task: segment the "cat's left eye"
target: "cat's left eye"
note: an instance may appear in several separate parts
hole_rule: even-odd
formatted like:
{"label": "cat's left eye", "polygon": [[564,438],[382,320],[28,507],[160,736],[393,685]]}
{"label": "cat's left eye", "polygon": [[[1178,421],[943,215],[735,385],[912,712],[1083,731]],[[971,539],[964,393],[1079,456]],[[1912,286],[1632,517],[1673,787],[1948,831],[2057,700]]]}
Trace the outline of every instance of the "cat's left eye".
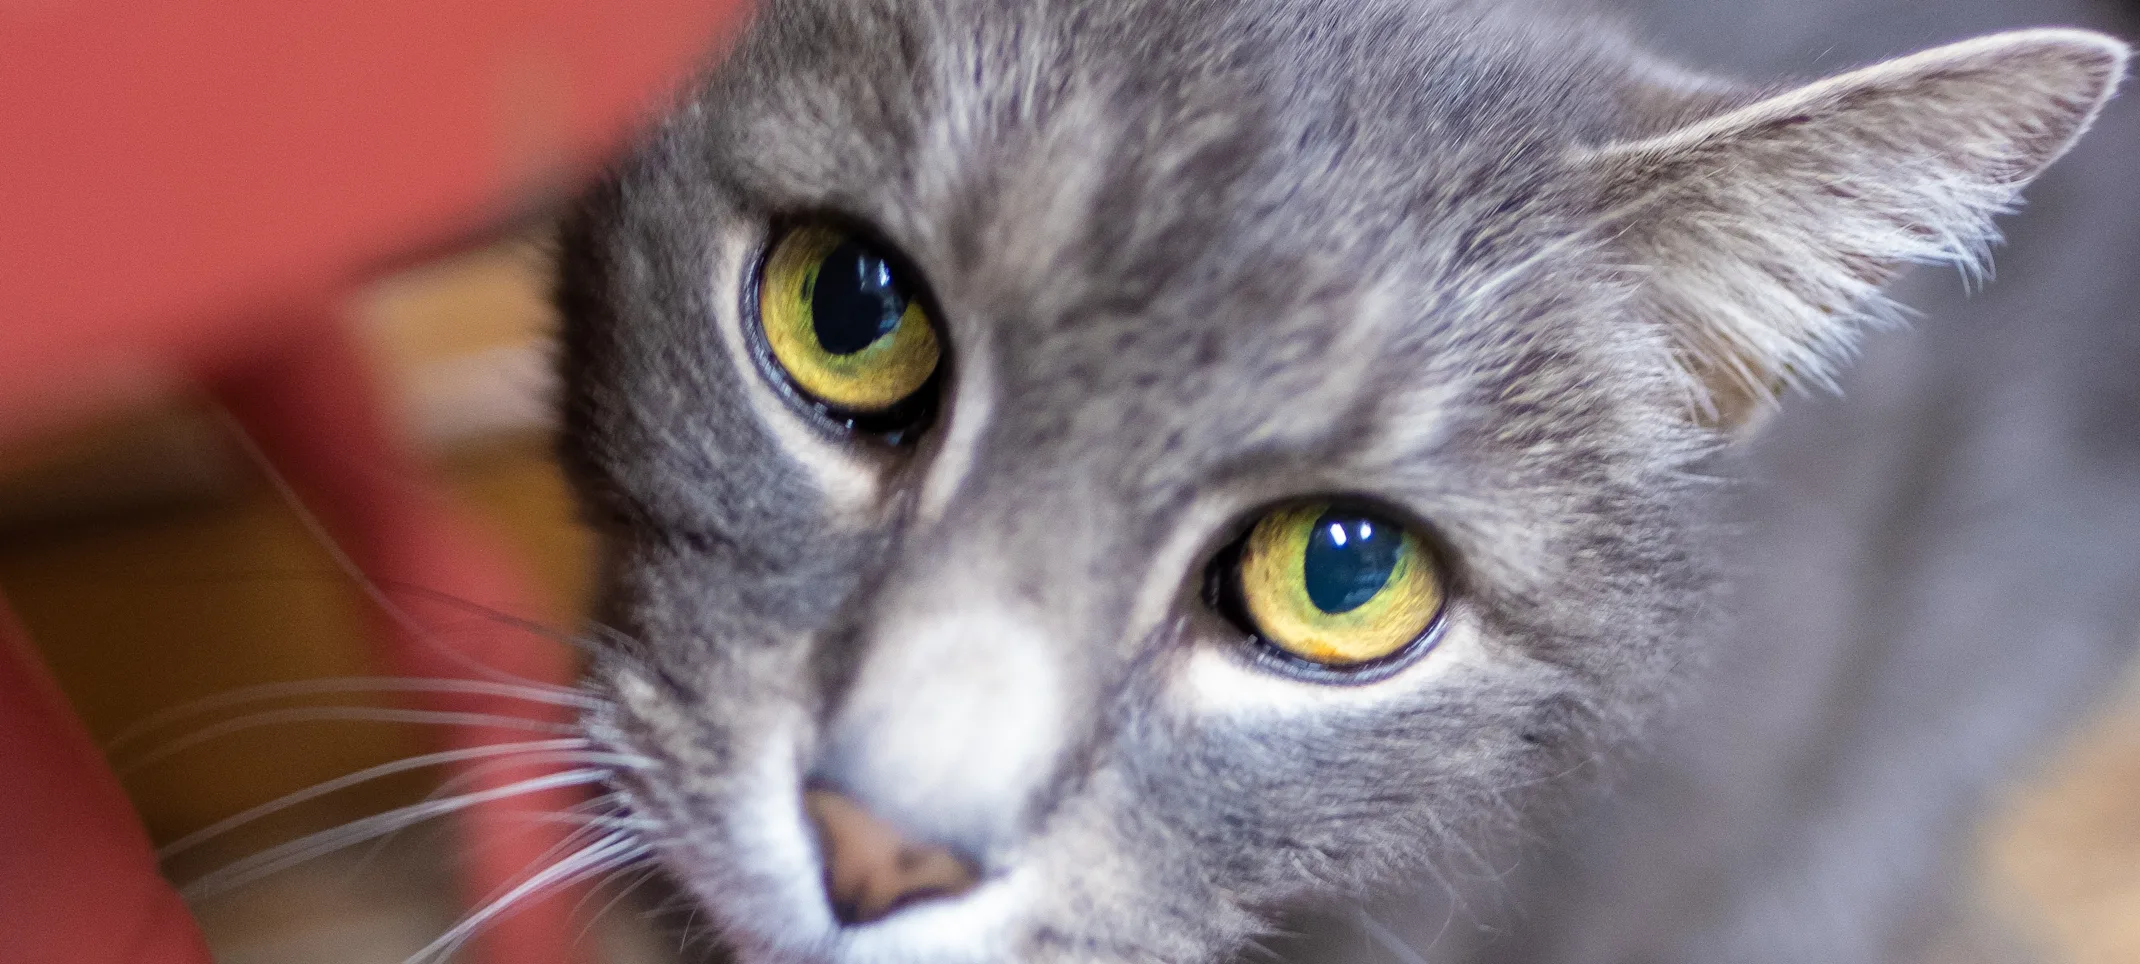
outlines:
{"label": "cat's left eye", "polygon": [[1386,664],[1422,649],[1438,625],[1445,601],[1443,577],[1424,539],[1408,527],[1378,512],[1314,501],[1280,507],[1262,516],[1240,543],[1221,559],[1218,577],[1222,608],[1267,646],[1290,659],[1321,669],[1349,671]]}
{"label": "cat's left eye", "polygon": [[935,327],[905,266],[872,243],[835,228],[814,225],[795,228],[779,238],[763,264],[758,290],[758,315],[764,343],[775,366],[798,391],[829,414],[852,425],[879,430],[905,429],[924,418],[942,356]]}

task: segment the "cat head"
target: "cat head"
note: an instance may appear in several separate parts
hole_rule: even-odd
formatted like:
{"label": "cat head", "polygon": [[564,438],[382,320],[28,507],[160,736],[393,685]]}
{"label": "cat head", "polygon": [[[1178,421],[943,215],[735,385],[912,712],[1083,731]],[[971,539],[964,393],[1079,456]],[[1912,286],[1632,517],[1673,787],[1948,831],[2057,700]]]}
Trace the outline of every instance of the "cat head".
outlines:
{"label": "cat head", "polygon": [[1882,317],[1879,284],[1913,261],[1975,261],[2020,187],[2079,136],[2122,72],[2124,48],[2093,33],[2037,30],[1970,41],[1792,89],[1749,90],[1691,76],[1635,53],[1597,24],[1462,2],[1260,0],[1239,3],[770,0],[738,47],[564,229],[566,458],[607,549],[596,735],[652,762],[620,785],[664,862],[747,961],[1206,961],[1254,934],[1274,908],[1453,860],[1512,834],[1654,711],[1698,646],[1712,583],[1697,460],[1756,419],[1783,387],[1824,381],[1866,321]]}

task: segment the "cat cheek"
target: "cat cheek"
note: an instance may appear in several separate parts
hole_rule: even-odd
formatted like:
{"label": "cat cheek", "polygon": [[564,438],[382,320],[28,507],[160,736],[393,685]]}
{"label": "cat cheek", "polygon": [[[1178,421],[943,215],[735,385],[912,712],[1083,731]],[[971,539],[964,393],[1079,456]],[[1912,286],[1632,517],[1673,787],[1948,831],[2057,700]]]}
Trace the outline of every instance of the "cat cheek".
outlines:
{"label": "cat cheek", "polygon": [[1207,640],[1192,646],[1167,687],[1167,701],[1178,712],[1191,718],[1254,719],[1306,719],[1331,713],[1417,705],[1427,693],[1455,674],[1489,670],[1490,657],[1473,619],[1453,605],[1429,650],[1386,675],[1354,685],[1299,678],[1258,664],[1240,640]]}

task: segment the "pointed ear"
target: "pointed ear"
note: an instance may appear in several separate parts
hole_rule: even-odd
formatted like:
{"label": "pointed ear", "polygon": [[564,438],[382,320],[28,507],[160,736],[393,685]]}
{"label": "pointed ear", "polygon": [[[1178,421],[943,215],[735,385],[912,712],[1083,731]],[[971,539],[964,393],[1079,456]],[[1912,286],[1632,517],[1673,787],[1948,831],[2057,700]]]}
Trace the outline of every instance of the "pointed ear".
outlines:
{"label": "pointed ear", "polygon": [[2108,99],[2123,71],[2128,49],[2108,36],[2077,30],[2051,29],[2006,33],[1963,42],[1832,77],[1653,137],[1591,149],[1581,159],[1604,183],[1609,230],[1628,247],[1652,311],[1673,329],[1677,350],[1697,388],[1702,420],[1734,429],[1770,405],[1781,388],[1830,383],[1834,366],[1848,354],[1863,323],[1891,312],[1877,289],[1910,262],[1954,262],[1972,271],[1997,236],[1990,219],[2016,205],[2020,189],[2071,145]]}

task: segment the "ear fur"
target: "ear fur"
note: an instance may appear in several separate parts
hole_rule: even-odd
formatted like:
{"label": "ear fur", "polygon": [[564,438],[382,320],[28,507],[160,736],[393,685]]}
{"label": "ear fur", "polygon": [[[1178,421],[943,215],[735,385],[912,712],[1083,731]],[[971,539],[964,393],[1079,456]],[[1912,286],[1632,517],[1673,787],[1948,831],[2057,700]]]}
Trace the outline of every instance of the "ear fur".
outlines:
{"label": "ear fur", "polygon": [[1952,262],[1974,273],[1997,237],[1991,218],[2016,206],[2021,188],[2073,144],[2109,98],[2124,70],[2128,48],[2107,36],[2068,28],[2008,32],[1953,44],[1821,80],[1654,136],[1590,149],[1581,159],[1604,183],[1610,229],[1634,258],[1651,311],[1671,328],[1683,363],[1696,386],[1698,416],[1720,428],[1737,428],[1770,405],[1780,389],[1809,384],[1827,385],[1865,322],[1893,316],[1877,289],[1910,262]]}

